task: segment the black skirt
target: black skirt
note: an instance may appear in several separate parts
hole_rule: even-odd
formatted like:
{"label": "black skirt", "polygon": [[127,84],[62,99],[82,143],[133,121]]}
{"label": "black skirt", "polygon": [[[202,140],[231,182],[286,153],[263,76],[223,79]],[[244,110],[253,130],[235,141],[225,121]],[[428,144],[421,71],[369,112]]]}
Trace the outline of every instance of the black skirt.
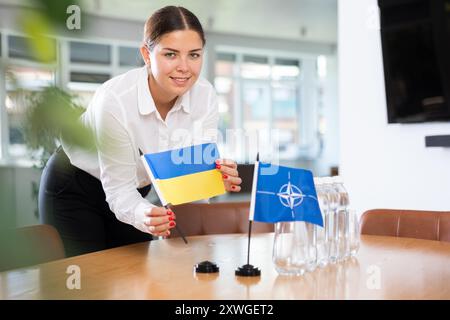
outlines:
{"label": "black skirt", "polygon": [[[96,178],[71,164],[63,149],[59,148],[51,157],[44,168],[41,178],[39,193],[39,210],[41,223],[53,225],[57,229],[63,241],[67,257],[106,249],[134,243],[152,240],[152,236],[118,220],[113,212],[109,208],[101,182]],[[151,185],[138,190],[144,198],[150,190]]]}

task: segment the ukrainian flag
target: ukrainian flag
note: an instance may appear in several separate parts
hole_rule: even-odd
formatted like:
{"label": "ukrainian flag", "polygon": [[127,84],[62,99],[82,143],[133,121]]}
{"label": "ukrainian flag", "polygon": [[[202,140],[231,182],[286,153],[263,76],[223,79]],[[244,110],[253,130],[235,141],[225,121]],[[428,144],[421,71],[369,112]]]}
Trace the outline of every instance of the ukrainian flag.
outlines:
{"label": "ukrainian flag", "polygon": [[163,205],[169,204],[176,205],[204,199],[216,196],[225,193],[225,188],[222,179],[221,173],[216,169],[215,160],[219,158],[219,153],[215,143],[205,143],[207,144],[198,145],[156,153],[142,155],[145,166],[157,193]]}

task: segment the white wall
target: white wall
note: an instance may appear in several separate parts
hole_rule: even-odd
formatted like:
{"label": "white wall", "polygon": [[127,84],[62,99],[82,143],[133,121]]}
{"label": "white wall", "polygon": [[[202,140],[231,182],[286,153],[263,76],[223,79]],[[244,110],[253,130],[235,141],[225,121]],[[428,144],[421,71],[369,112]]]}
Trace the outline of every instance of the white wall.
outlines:
{"label": "white wall", "polygon": [[425,148],[424,136],[436,134],[450,134],[450,123],[404,124],[387,124],[387,119],[380,37],[376,9],[377,0],[338,0],[338,48],[340,127],[340,159],[341,173],[344,178],[354,207],[361,212],[371,208],[399,208],[441,210],[450,210],[450,148]]}

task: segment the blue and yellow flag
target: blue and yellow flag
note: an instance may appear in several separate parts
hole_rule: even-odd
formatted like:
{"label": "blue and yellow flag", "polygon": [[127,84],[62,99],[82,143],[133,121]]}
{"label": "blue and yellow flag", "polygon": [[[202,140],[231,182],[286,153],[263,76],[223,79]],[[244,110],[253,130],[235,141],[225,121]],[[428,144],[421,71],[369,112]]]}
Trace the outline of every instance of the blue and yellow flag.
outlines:
{"label": "blue and yellow flag", "polygon": [[225,193],[225,189],[220,171],[216,170],[215,160],[219,158],[219,153],[215,143],[205,143],[207,144],[198,145],[151,154],[145,154],[142,156],[145,166],[157,193],[163,205],[169,204],[176,205],[209,198]]}

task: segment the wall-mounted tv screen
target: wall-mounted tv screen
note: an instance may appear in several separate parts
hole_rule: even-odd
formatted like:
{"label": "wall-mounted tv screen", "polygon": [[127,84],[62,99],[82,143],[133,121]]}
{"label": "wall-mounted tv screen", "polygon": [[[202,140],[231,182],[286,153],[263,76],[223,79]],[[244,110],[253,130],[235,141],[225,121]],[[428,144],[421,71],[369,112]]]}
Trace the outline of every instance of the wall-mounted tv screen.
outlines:
{"label": "wall-mounted tv screen", "polygon": [[388,119],[388,123],[410,123],[434,121],[450,121],[450,0],[378,0],[380,11],[380,27],[385,80]]}

